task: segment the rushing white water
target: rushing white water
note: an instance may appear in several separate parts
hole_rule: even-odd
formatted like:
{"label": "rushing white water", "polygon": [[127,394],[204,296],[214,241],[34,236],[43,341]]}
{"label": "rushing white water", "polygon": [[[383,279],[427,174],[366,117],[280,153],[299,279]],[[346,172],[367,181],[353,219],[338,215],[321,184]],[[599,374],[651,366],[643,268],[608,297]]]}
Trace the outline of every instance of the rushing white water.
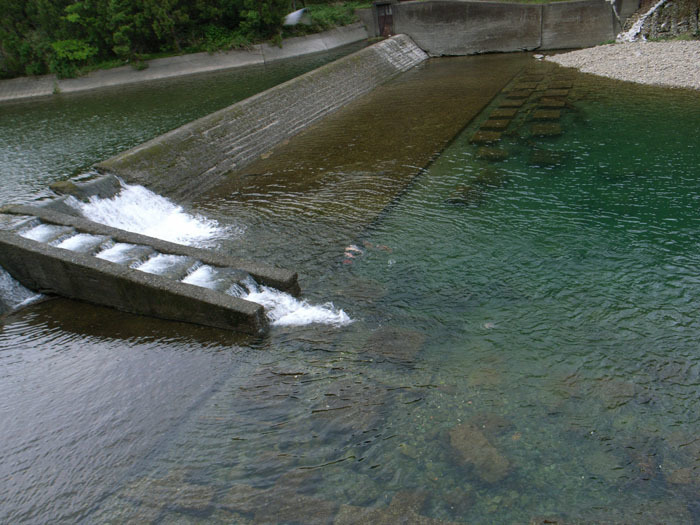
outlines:
{"label": "rushing white water", "polygon": [[69,231],[70,229],[63,226],[48,224],[41,224],[20,233],[22,237],[39,242],[46,242],[58,236],[62,233]]}
{"label": "rushing white water", "polygon": [[656,4],[639,18],[628,31],[618,34],[616,38],[616,42],[632,42],[636,41],[638,36],[642,29],[644,24],[649,16],[650,16],[662,5],[667,1],[665,0],[659,0]]}
{"label": "rushing white water", "polygon": [[164,254],[157,254],[135,268],[140,271],[159,275],[176,274],[182,274],[189,268],[196,264],[191,258],[184,256]]}
{"label": "rushing white water", "polygon": [[7,271],[0,267],[0,313],[2,313],[2,304],[4,303],[11,309],[16,309],[35,301],[43,296],[24,287],[10,275]]}
{"label": "rushing white water", "polygon": [[313,305],[304,300],[300,300],[288,294],[273,288],[258,284],[252,278],[248,278],[241,285],[235,284],[227,293],[262,305],[265,309],[268,318],[273,325],[282,326],[300,326],[315,323],[342,326],[352,323],[352,319],[341,309],[337,309],[331,302],[320,305]]}
{"label": "rushing white water", "polygon": [[142,186],[123,184],[123,190],[113,198],[107,199],[92,197],[86,203],[70,197],[66,202],[79,211],[90,220],[118,228],[181,244],[195,245],[223,235],[224,229],[217,222],[198,215],[193,215],[184,211],[182,207]]}
{"label": "rushing white water", "polygon": [[59,248],[67,249],[67,250],[79,252],[90,252],[107,241],[107,237],[83,233],[79,233],[64,240],[55,246]]}

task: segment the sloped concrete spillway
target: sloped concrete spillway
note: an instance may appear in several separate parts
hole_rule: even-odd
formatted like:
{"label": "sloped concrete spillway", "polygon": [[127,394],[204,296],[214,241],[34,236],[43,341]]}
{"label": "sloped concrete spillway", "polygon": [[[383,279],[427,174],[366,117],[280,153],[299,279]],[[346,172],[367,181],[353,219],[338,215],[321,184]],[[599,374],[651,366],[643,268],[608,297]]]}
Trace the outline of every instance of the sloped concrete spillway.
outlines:
{"label": "sloped concrete spillway", "polygon": [[429,57],[406,35],[397,35],[216,112],[192,122],[100,163],[96,167],[100,172],[114,174],[130,183],[141,184],[156,192],[179,200],[188,199],[216,186],[227,175],[248,165],[266,154],[272,149],[332,113],[398,75],[425,61]]}
{"label": "sloped concrete spillway", "polygon": [[[45,208],[19,205],[4,207],[0,216],[7,229],[0,231],[0,265],[26,287],[41,292],[113,307],[123,311],[166,319],[189,322],[252,334],[262,334],[268,329],[268,321],[261,305],[231,295],[231,289],[243,285],[251,278],[259,283],[296,295],[300,292],[296,273],[262,264],[217,254],[211,251],[172,243],[114,228]],[[207,288],[188,284],[187,279],[193,272],[206,270],[213,275]]]}

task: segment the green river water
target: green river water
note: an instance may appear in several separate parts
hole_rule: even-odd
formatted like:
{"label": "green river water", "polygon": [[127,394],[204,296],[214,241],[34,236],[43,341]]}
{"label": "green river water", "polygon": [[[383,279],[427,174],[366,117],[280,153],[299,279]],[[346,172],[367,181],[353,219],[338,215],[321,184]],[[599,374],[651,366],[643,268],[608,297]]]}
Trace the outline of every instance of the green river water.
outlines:
{"label": "green river water", "polygon": [[[545,77],[572,84],[559,120],[561,136],[537,137],[528,101],[496,146],[509,155],[496,163],[482,158],[489,153],[471,140],[490,112],[508,101],[503,92],[353,241],[357,248],[346,254],[332,232],[320,228],[311,243],[306,214],[295,199],[259,197],[264,213],[232,216],[225,201],[198,202],[199,210],[239,227],[236,240],[221,241],[222,250],[246,237],[246,221],[270,225],[264,246],[246,246],[246,255],[277,253],[277,259],[307,275],[305,295],[316,302],[331,300],[354,319],[348,326],[275,327],[265,340],[253,340],[214,330],[151,320],[55,299],[5,318],[0,326],[0,414],[7,423],[0,432],[0,522],[305,523],[700,523],[700,321],[700,220],[700,96],[697,92],[644,87],[543,67]],[[61,168],[35,176],[60,153],[46,140],[30,141],[49,153],[5,147],[4,159],[42,157],[32,172],[19,160],[2,177],[20,197],[111,152],[121,140],[132,145],[163,129],[124,129],[119,125],[90,141],[66,141],[78,153]],[[60,123],[64,120],[49,103],[45,111]],[[26,108],[41,123],[39,107]],[[313,260],[333,261],[318,270]]]}

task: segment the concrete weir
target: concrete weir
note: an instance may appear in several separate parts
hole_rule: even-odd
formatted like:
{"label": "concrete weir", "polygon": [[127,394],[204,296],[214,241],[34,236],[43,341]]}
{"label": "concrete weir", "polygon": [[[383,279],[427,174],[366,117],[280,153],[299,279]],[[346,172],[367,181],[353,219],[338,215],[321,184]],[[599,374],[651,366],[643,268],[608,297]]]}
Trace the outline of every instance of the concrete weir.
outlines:
{"label": "concrete weir", "polygon": [[240,102],[190,123],[98,164],[95,168],[104,173],[112,173],[131,183],[141,184],[158,193],[180,200],[189,199],[213,187],[230,172],[238,170],[263,156],[273,148],[383,83],[427,59],[427,55],[406,35],[397,35]]}
{"label": "concrete weir", "polygon": [[[44,208],[28,206],[8,206],[0,210],[6,217],[13,216],[8,229],[0,231],[0,265],[26,287],[41,292],[108,306],[127,312],[239,331],[258,335],[266,332],[268,324],[264,309],[261,305],[215,290],[180,282],[191,269],[205,264],[228,274],[227,286],[251,276],[258,282],[296,295],[300,292],[296,274],[289,271],[196,248],[176,244],[114,228]],[[170,275],[159,275],[134,269],[134,262],[141,262],[159,256],[174,256],[178,261]],[[129,255],[119,262],[99,257],[104,252],[118,243],[127,247]],[[42,238],[27,233],[42,228],[47,232]],[[62,247],[72,238],[81,238],[72,248]]]}

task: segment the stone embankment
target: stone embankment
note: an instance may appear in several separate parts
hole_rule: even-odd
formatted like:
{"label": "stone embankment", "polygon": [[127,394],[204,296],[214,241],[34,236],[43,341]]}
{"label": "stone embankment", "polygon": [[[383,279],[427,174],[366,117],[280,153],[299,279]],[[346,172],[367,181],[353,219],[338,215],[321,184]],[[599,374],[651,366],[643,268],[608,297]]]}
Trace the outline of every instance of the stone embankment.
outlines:
{"label": "stone embankment", "polygon": [[700,23],[700,2],[696,0],[668,0],[664,1],[654,0],[643,0],[637,15],[630,18],[625,24],[625,30],[630,30],[639,19],[638,38],[645,39],[655,39],[675,37],[681,35],[697,35]]}
{"label": "stone embankment", "polygon": [[576,68],[583,72],[638,83],[700,90],[700,41],[673,41],[671,42],[639,42],[605,45],[546,57],[547,59],[565,67]]}

